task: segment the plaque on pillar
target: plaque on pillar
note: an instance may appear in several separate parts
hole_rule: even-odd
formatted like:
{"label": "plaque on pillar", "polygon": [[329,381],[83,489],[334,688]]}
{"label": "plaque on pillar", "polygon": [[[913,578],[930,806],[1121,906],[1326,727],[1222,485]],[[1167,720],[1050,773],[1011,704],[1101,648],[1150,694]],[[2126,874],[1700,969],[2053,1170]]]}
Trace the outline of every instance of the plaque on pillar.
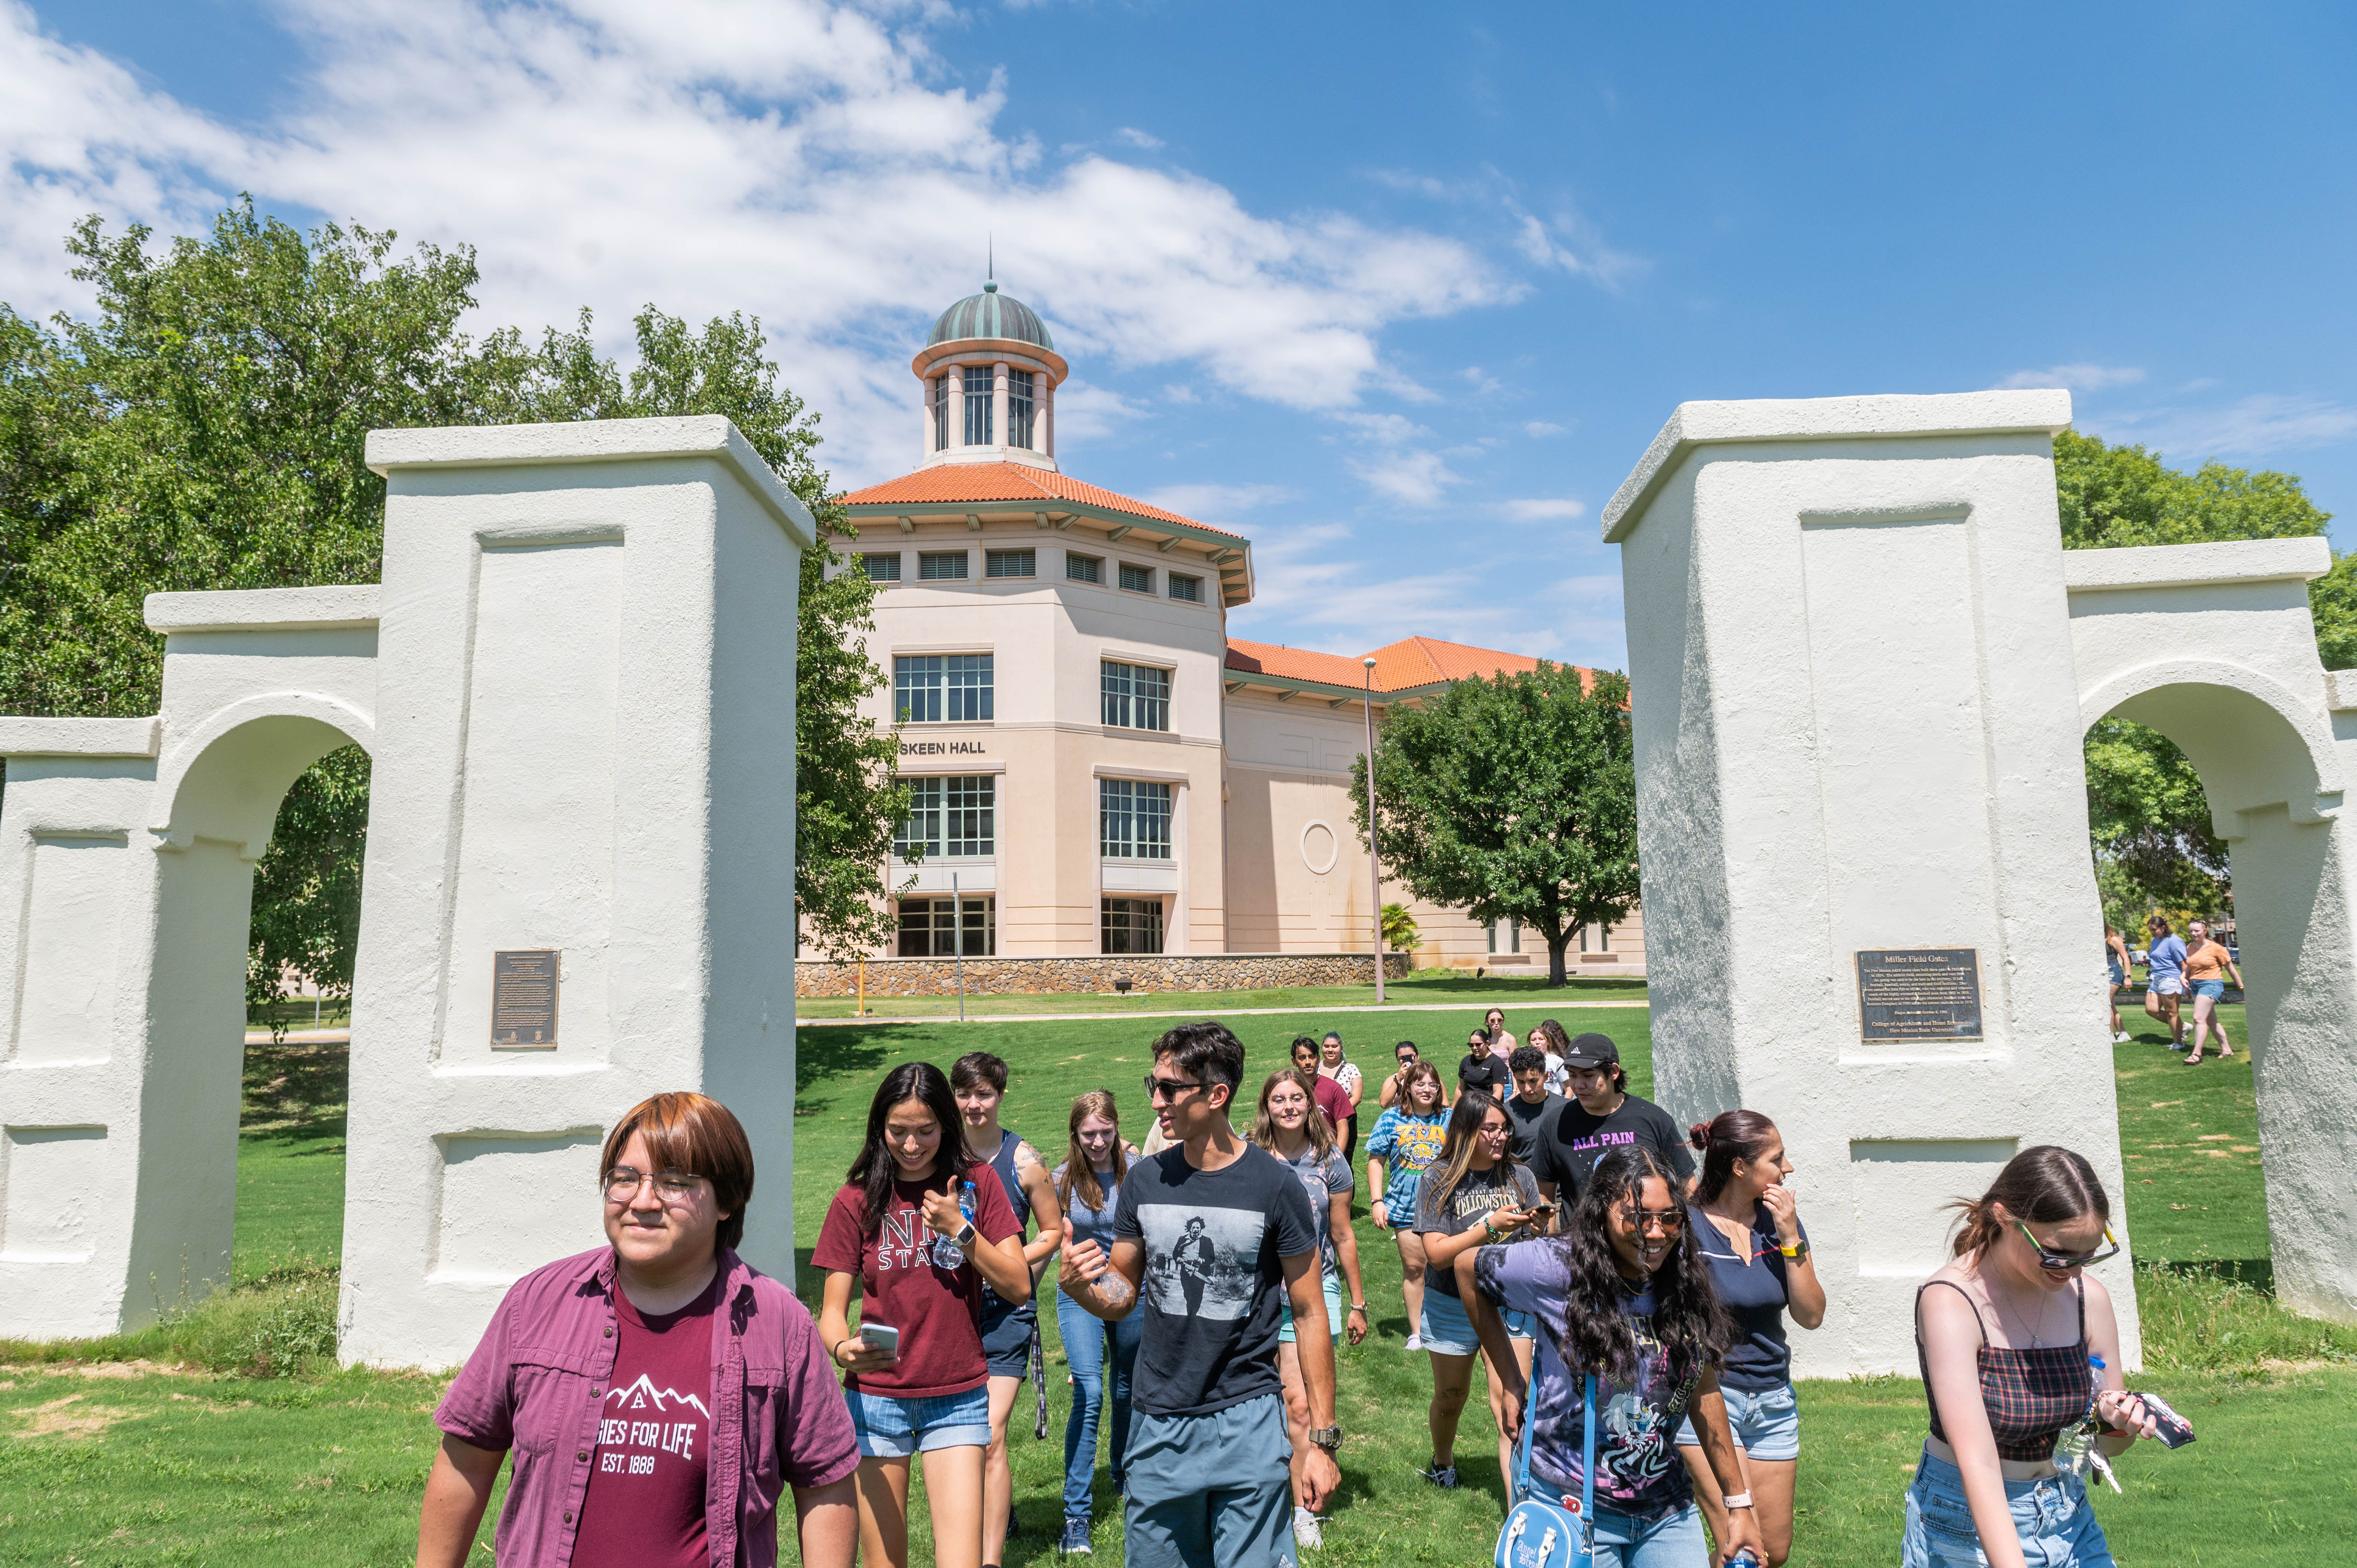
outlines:
{"label": "plaque on pillar", "polygon": [[1975,948],[1859,950],[1856,953],[1861,1037],[1866,1042],[1901,1042],[1925,1040],[1979,1040],[1984,1036]]}
{"label": "plaque on pillar", "polygon": [[561,959],[560,950],[497,950],[494,955],[491,1042],[495,1048],[554,1048],[557,1044],[557,1016]]}

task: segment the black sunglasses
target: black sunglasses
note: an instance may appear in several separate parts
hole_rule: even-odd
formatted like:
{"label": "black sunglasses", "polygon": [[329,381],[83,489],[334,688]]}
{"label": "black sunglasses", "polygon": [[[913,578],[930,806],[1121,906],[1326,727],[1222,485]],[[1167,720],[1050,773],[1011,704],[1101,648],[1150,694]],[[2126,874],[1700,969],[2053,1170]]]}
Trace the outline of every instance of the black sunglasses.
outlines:
{"label": "black sunglasses", "polygon": [[2122,1250],[2108,1224],[2103,1230],[2108,1246],[2084,1253],[2064,1253],[2050,1249],[2029,1231],[2026,1223],[2016,1219],[2016,1225],[2036,1251],[2041,1269],[2054,1273],[2086,1266],[2113,1258]]}
{"label": "black sunglasses", "polygon": [[1187,1090],[1202,1089],[1206,1086],[1199,1081],[1191,1082],[1181,1080],[1162,1079],[1150,1073],[1144,1076],[1143,1083],[1150,1103],[1158,1098],[1175,1101]]}

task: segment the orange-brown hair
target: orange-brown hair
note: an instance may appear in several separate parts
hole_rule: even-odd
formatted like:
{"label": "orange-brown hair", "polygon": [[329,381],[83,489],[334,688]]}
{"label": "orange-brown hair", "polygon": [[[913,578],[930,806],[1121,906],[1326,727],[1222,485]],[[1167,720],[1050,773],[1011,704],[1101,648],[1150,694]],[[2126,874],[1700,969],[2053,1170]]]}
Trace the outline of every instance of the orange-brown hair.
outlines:
{"label": "orange-brown hair", "polygon": [[1980,1199],[1957,1199],[1945,1207],[1959,1211],[1964,1219],[1952,1244],[1953,1255],[1963,1259],[1985,1252],[2005,1234],[2005,1224],[1994,1211],[2001,1204],[2009,1219],[2041,1223],[2064,1222],[2093,1214],[2108,1223],[2110,1212],[2108,1197],[2091,1163],[2076,1152],[2058,1145],[2039,1145],[2019,1151],[2009,1160]]}
{"label": "orange-brown hair", "polygon": [[716,1206],[725,1215],[717,1230],[717,1245],[734,1251],[743,1236],[746,1208],[755,1187],[755,1167],[748,1139],[740,1122],[724,1104],[700,1093],[683,1091],[658,1093],[641,1101],[617,1122],[606,1140],[601,1157],[600,1176],[614,1168],[633,1134],[643,1134],[655,1167],[701,1176],[713,1183]]}

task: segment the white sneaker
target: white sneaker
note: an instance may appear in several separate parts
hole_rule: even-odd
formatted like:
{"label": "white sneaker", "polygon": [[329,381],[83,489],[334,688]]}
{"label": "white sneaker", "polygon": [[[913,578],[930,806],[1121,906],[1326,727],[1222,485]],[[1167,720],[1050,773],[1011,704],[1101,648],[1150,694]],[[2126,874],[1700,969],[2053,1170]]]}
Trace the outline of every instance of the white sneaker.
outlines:
{"label": "white sneaker", "polygon": [[1420,1333],[1410,1333],[1405,1348],[1408,1351],[1413,1352],[1421,1350],[1423,1347]]}
{"label": "white sneaker", "polygon": [[1322,1520],[1306,1509],[1297,1505],[1294,1515],[1293,1530],[1297,1546],[1305,1549],[1322,1549]]}
{"label": "white sneaker", "polygon": [[2129,1041],[2131,1037],[2127,1032],[2121,1031],[2114,1034],[2112,1037],[2115,1043],[2124,1043]]}

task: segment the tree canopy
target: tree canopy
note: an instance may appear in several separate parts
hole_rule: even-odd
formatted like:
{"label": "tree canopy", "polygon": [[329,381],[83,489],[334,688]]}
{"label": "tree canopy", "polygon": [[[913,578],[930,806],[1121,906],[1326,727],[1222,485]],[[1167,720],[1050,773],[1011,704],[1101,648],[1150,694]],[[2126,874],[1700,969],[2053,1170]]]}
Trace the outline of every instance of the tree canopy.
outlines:
{"label": "tree canopy", "polygon": [[[1378,732],[1374,764],[1382,868],[1421,898],[1466,909],[1475,921],[1514,918],[1540,935],[1548,947],[1551,984],[1566,982],[1566,949],[1585,924],[1619,922],[1636,906],[1639,891],[1633,763],[1625,676],[1544,663],[1534,671],[1461,681],[1422,705],[1393,705]],[[1353,763],[1353,809],[1361,842],[1367,842],[1366,757]]]}
{"label": "tree canopy", "polygon": [[[90,318],[36,323],[0,303],[0,712],[122,716],[156,711],[163,640],[145,628],[142,601],[150,591],[375,582],[381,574],[383,483],[361,461],[371,428],[719,413],[727,415],[818,520],[823,545],[804,557],[799,587],[797,897],[804,929],[823,949],[844,951],[886,939],[890,923],[877,902],[886,849],[907,808],[891,736],[856,710],[885,680],[865,650],[875,590],[862,573],[827,573],[834,542],[856,533],[815,460],[819,422],[779,380],[757,319],[732,314],[696,328],[650,306],[636,319],[637,362],[627,370],[597,351],[589,313],[533,342],[511,327],[476,340],[458,330],[479,277],[473,251],[421,245],[396,256],[394,233],[328,223],[307,234],[238,202],[219,215],[210,234],[156,246],[145,227],[110,234],[95,217],[78,224],[67,245],[96,301]],[[367,759],[352,749],[324,758],[291,790],[257,875],[250,996],[276,995],[282,964],[339,993],[349,989],[367,811]]]}

